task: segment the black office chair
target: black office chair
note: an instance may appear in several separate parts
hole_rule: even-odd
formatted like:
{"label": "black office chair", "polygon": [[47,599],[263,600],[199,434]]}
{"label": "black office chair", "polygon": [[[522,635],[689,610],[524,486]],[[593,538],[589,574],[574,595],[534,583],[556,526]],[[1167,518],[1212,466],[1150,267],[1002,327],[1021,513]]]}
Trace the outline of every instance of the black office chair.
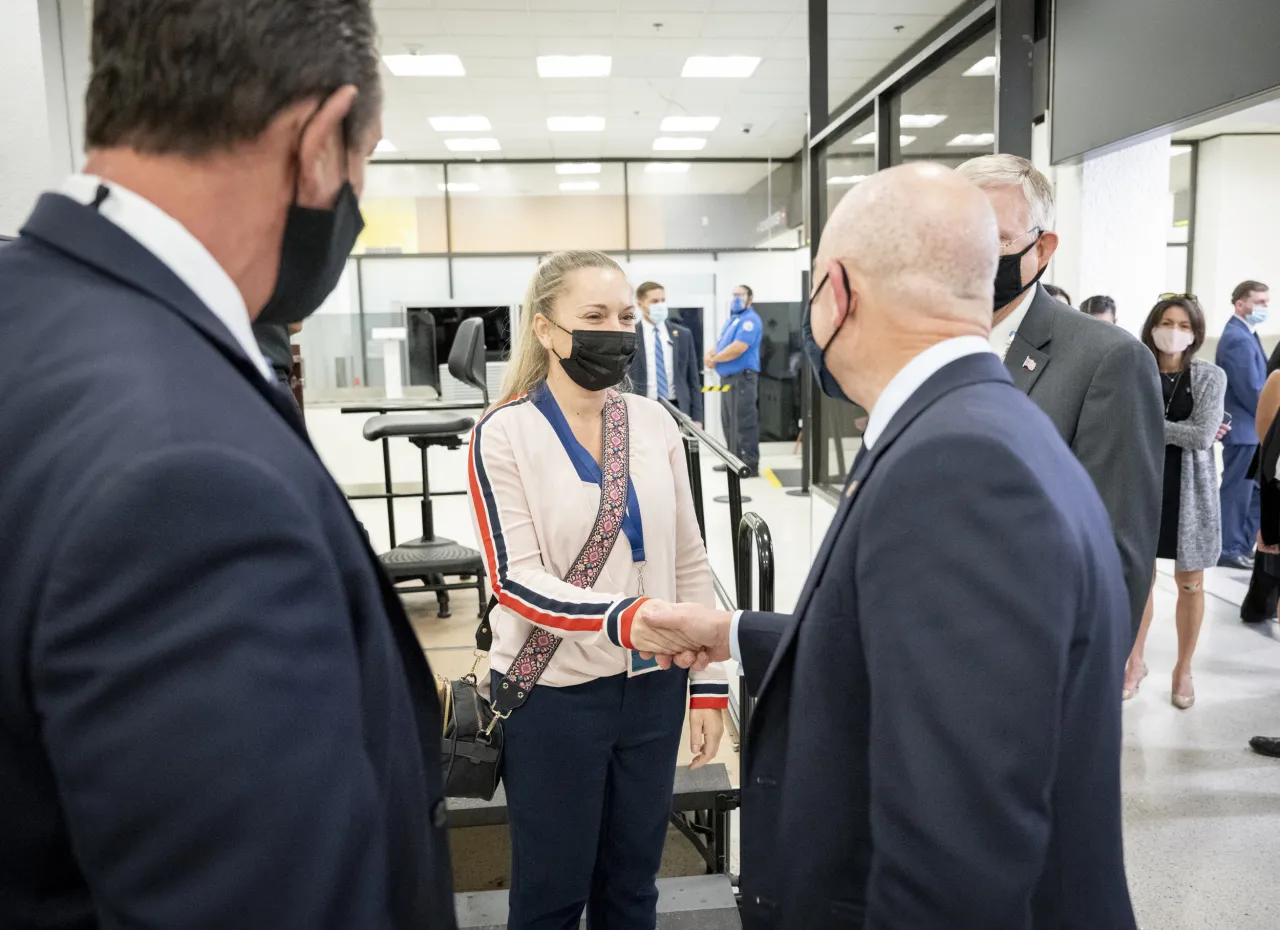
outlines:
{"label": "black office chair", "polygon": [[[436,592],[441,619],[451,616],[448,591],[473,588],[477,589],[479,607],[482,612],[486,602],[484,561],[479,552],[449,539],[435,536],[428,464],[428,449],[434,445],[456,450],[462,446],[463,438],[474,426],[475,417],[449,412],[417,412],[375,416],[366,422],[362,435],[369,441],[379,441],[393,437],[406,438],[420,449],[422,468],[422,537],[399,545],[391,538],[393,549],[379,557],[384,567],[401,593]],[[481,390],[485,408],[490,404],[485,371],[485,346],[482,318],[471,318],[460,323],[447,363],[451,376]],[[389,471],[386,475],[386,494],[393,494]],[[403,583],[416,581],[422,583],[416,587],[400,587]],[[459,577],[459,582],[447,583],[445,577]]]}

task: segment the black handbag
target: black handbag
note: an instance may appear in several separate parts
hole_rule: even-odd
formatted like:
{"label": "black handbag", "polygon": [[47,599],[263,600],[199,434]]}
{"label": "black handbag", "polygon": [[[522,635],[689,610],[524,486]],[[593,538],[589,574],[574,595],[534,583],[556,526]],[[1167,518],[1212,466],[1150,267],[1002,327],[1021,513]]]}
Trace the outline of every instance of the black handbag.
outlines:
{"label": "black handbag", "polygon": [[437,676],[437,686],[444,725],[442,741],[442,774],[446,797],[491,800],[496,792],[500,779],[503,748],[503,733],[501,722],[508,714],[496,714],[490,703],[479,691],[477,673],[480,662],[491,648],[493,636],[489,618],[498,600],[492,597],[476,632],[476,654],[471,671],[460,679],[451,681]]}

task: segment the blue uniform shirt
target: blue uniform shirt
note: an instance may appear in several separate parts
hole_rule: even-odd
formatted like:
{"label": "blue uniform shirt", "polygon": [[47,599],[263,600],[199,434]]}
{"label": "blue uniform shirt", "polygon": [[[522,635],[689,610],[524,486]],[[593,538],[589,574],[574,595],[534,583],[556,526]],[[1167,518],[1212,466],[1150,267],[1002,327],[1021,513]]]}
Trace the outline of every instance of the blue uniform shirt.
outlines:
{"label": "blue uniform shirt", "polygon": [[716,348],[717,354],[735,342],[740,341],[747,344],[748,348],[741,356],[730,361],[717,364],[715,370],[721,378],[747,370],[760,371],[760,348],[762,336],[762,323],[760,317],[750,306],[741,311],[732,314],[722,330]]}

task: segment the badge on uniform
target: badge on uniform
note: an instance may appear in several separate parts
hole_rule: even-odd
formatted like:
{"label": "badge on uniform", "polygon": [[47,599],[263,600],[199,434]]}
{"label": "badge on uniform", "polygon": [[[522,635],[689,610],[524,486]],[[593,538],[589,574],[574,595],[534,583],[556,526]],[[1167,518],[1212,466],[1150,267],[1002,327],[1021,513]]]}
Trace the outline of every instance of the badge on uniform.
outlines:
{"label": "badge on uniform", "polygon": [[1030,372],[1034,372],[1036,368],[1036,362],[1032,357],[1028,357],[1024,360],[1023,367]]}
{"label": "badge on uniform", "polygon": [[849,485],[845,491],[845,497],[850,498],[855,494],[859,485],[859,481],[855,479]]}

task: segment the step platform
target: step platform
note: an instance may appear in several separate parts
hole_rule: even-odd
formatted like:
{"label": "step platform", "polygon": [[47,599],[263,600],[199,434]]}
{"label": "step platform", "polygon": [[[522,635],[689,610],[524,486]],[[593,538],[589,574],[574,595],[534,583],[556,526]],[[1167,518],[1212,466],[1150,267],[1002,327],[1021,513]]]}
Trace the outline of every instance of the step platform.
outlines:
{"label": "step platform", "polygon": [[[729,877],[725,875],[708,875],[680,878],[660,879],[657,883],[659,893],[657,930],[741,930],[742,925]],[[459,894],[455,896],[459,930],[505,930],[508,916],[508,892],[503,890]]]}

